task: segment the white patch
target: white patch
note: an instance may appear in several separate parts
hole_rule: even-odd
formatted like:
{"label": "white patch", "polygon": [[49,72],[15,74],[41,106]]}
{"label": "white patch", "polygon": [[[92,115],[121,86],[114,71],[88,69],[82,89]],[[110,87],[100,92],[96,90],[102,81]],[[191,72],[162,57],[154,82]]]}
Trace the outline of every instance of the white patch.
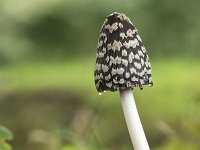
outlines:
{"label": "white patch", "polygon": [[125,76],[127,78],[131,77],[130,76],[130,73],[126,73]]}
{"label": "white patch", "polygon": [[115,59],[111,56],[110,57],[110,66],[115,63]]}
{"label": "white patch", "polygon": [[97,58],[103,58],[105,53],[101,52],[97,53]]}
{"label": "white patch", "polygon": [[135,40],[129,40],[127,44],[126,40],[123,44],[128,50],[130,47],[136,48],[134,47],[139,46],[139,43],[137,39],[133,39]]}
{"label": "white patch", "polygon": [[130,28],[128,31],[127,29],[127,37],[133,37],[133,35],[138,31],[135,29],[131,30]]}
{"label": "white patch", "polygon": [[137,39],[132,40],[128,41],[130,42],[130,47],[131,45],[134,49],[136,46],[139,46],[139,43]]}
{"label": "white patch", "polygon": [[131,82],[129,81],[125,84],[127,84],[127,87],[131,87]]}
{"label": "white patch", "polygon": [[137,29],[133,29],[132,32],[133,34],[137,33]]}
{"label": "white patch", "polygon": [[117,73],[120,75],[124,73],[124,69],[123,68],[119,68],[118,70],[117,68]]}
{"label": "white patch", "polygon": [[145,75],[145,71],[143,69],[142,72],[141,72],[143,76]]}
{"label": "white patch", "polygon": [[107,17],[103,24],[101,28],[102,30],[104,26],[105,29],[105,24],[106,24],[108,20]]}
{"label": "white patch", "polygon": [[128,32],[126,33],[127,35],[127,37],[133,37],[133,31],[130,29],[126,31]]}
{"label": "white patch", "polygon": [[118,18],[122,21],[125,20],[125,21],[129,21],[130,19],[124,14],[120,13],[117,17]]}
{"label": "white patch", "polygon": [[95,80],[99,80],[104,78],[103,77],[102,73],[99,75],[95,76]]}
{"label": "white patch", "polygon": [[106,62],[108,62],[110,60],[108,55],[106,58]]}
{"label": "white patch", "polygon": [[130,47],[129,43],[126,42],[126,41],[122,44],[128,49]]}
{"label": "white patch", "polygon": [[104,56],[106,52],[106,48],[103,48],[102,52],[97,53],[97,57],[100,58],[104,57]]}
{"label": "white patch", "polygon": [[103,28],[108,29],[110,29],[111,26],[108,24]]}
{"label": "white patch", "polygon": [[100,76],[98,75],[96,75],[95,78],[95,80],[100,80]]}
{"label": "white patch", "polygon": [[138,81],[138,77],[137,79],[134,75],[131,79],[131,81],[136,82]]}
{"label": "white patch", "polygon": [[120,37],[123,39],[127,37],[126,36],[125,33],[120,33]]}
{"label": "white patch", "polygon": [[140,82],[142,84],[144,84],[145,83],[143,79],[141,79]]}
{"label": "white patch", "polygon": [[134,68],[130,68],[131,75],[132,74],[136,74],[136,69]]}
{"label": "white patch", "polygon": [[147,56],[146,54],[147,60],[149,60],[148,54]]}
{"label": "white patch", "polygon": [[146,50],[144,46],[142,46],[142,52],[145,53],[146,53]]}
{"label": "white patch", "polygon": [[110,50],[112,49],[112,46],[110,42],[108,45],[107,43],[107,49]]}
{"label": "white patch", "polygon": [[113,77],[116,73],[117,75],[117,69],[112,68],[111,74],[112,74]]}
{"label": "white patch", "polygon": [[98,72],[101,68],[101,64],[96,63],[95,70],[98,70]]}
{"label": "white patch", "polygon": [[147,74],[151,74],[152,73],[150,68],[149,70],[148,68],[147,73]]}
{"label": "white patch", "polygon": [[138,69],[141,69],[141,64],[140,63],[134,62],[134,66]]}
{"label": "white patch", "polygon": [[112,75],[119,74],[120,75],[124,73],[124,69],[122,68],[116,69],[112,68],[112,72],[111,73]]}
{"label": "white patch", "polygon": [[127,51],[126,50],[122,50],[122,56],[127,56]]}
{"label": "white patch", "polygon": [[116,17],[119,18],[122,22],[123,20],[122,14],[120,14]]}
{"label": "white patch", "polygon": [[144,70],[140,72],[137,74],[141,77],[145,76],[144,75]]}
{"label": "white patch", "polygon": [[136,36],[139,41],[142,42],[141,37],[137,34]]}
{"label": "white patch", "polygon": [[105,44],[107,41],[107,37],[105,37],[104,42]]}
{"label": "white patch", "polygon": [[100,40],[98,43],[97,48],[101,47],[103,45],[103,41]]}
{"label": "white patch", "polygon": [[114,23],[110,26],[109,31],[111,33],[114,31],[116,31],[118,27],[118,23],[116,23],[118,22]]}
{"label": "white patch", "polygon": [[147,81],[148,80],[148,76],[146,72],[145,72],[144,76],[144,80]]}
{"label": "white patch", "polygon": [[103,76],[101,72],[100,74],[100,78],[103,79]]}
{"label": "white patch", "polygon": [[146,60],[145,65],[147,67],[149,67],[149,64]]}
{"label": "white patch", "polygon": [[110,83],[106,83],[106,86],[110,88],[112,87],[112,83],[108,82]]}
{"label": "white patch", "polygon": [[129,63],[132,63],[133,58],[134,60],[134,55],[132,51],[129,55],[129,59],[128,57],[129,61]]}
{"label": "white patch", "polygon": [[115,64],[121,64],[121,58],[117,56],[118,57],[114,58],[111,56],[110,57],[110,66],[113,64],[117,65]]}
{"label": "white patch", "polygon": [[120,49],[122,45],[120,41],[118,43],[115,39],[112,45],[112,49],[115,53],[115,51],[120,51]]}
{"label": "white patch", "polygon": [[116,84],[119,82],[117,80],[113,78],[113,82]]}
{"label": "white patch", "polygon": [[96,84],[96,88],[98,89],[99,87],[99,83],[102,81],[99,80]]}
{"label": "white patch", "polygon": [[144,65],[144,61],[142,57],[141,59],[141,61],[142,67]]}
{"label": "white patch", "polygon": [[100,33],[100,37],[106,37],[106,33],[102,32]]}
{"label": "white patch", "polygon": [[144,72],[147,73],[147,69],[148,68],[144,67]]}
{"label": "white patch", "polygon": [[119,27],[122,28],[123,28],[123,24],[121,23],[119,23]]}
{"label": "white patch", "polygon": [[105,76],[105,80],[107,81],[111,79],[110,73],[108,76]]}
{"label": "white patch", "polygon": [[138,52],[139,56],[144,57],[144,55],[141,50],[138,50]]}
{"label": "white patch", "polygon": [[137,64],[137,69],[141,69],[142,67],[140,63]]}
{"label": "white patch", "polygon": [[115,59],[116,64],[121,64],[121,58],[117,56]]}
{"label": "white patch", "polygon": [[149,83],[152,83],[152,77],[149,78]]}
{"label": "white patch", "polygon": [[128,66],[128,61],[124,59],[122,59],[122,64],[125,64],[123,65]]}
{"label": "white patch", "polygon": [[138,54],[136,54],[135,57],[135,59],[140,60],[140,58]]}
{"label": "white patch", "polygon": [[107,72],[109,68],[107,67],[109,66],[103,65],[102,64],[102,68],[103,72]]}
{"label": "white patch", "polygon": [[124,82],[124,79],[120,79],[119,82],[121,84],[125,83]]}

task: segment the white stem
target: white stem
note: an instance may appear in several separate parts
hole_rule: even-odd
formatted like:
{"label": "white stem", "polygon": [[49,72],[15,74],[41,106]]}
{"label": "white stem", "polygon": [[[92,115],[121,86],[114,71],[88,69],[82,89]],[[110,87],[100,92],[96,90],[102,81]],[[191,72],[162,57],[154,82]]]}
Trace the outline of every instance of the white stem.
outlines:
{"label": "white stem", "polygon": [[129,132],[133,146],[134,146],[134,150],[150,150],[145,134],[141,123],[137,109],[133,95],[131,90],[129,89],[125,90],[120,90],[120,93],[122,106],[124,113],[125,118]]}

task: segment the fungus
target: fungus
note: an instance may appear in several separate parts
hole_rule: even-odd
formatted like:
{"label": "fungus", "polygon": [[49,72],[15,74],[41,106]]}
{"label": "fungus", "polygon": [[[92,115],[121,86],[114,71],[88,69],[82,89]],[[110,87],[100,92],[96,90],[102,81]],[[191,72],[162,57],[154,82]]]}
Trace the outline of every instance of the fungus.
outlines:
{"label": "fungus", "polygon": [[120,93],[122,106],[124,113],[130,136],[135,150],[149,150],[149,148],[142,126],[137,110],[132,91],[137,86],[142,90],[144,85],[152,86],[153,84],[151,70],[151,65],[145,48],[139,35],[138,36],[138,31],[131,22],[129,18],[124,14],[115,12],[107,17],[101,29],[97,48],[96,67],[94,72],[96,89],[101,94],[102,92],[109,91],[113,92],[118,90]]}

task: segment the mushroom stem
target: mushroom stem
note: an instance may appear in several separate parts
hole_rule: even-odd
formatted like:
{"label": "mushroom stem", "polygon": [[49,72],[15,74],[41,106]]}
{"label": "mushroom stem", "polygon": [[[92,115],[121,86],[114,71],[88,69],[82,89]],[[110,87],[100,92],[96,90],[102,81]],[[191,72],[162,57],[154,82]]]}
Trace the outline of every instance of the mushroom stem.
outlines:
{"label": "mushroom stem", "polygon": [[133,95],[132,91],[129,89],[125,89],[127,90],[120,90],[121,101],[124,114],[126,122],[129,132],[133,146],[135,150],[150,150],[145,134],[141,123],[137,109]]}

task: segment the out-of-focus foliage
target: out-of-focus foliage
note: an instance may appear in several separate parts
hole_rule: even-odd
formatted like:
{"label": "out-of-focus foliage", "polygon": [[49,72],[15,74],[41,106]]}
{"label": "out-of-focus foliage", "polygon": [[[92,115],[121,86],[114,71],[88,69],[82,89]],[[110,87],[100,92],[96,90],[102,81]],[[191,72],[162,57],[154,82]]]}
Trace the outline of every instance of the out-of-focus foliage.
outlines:
{"label": "out-of-focus foliage", "polygon": [[198,42],[200,39],[200,22],[198,18],[200,17],[198,6],[199,2],[195,0],[186,1],[178,0],[171,2],[160,0],[139,1],[133,0],[118,1],[112,0],[103,0],[99,1],[95,0],[86,0],[82,1],[74,0],[56,0],[31,0],[27,1],[23,0],[1,0],[0,5],[0,51],[1,61],[25,59],[32,57],[41,57],[47,59],[57,56],[64,59],[78,54],[83,55],[95,55],[94,49],[96,45],[99,31],[102,23],[107,15],[115,11],[123,12],[128,15],[139,30],[139,32],[146,46],[149,50],[151,56],[160,56],[167,57],[176,55],[189,56],[199,56],[199,51],[200,47]]}
{"label": "out-of-focus foliage", "polygon": [[[50,148],[54,150],[61,148],[72,147],[75,149],[101,149],[105,150],[112,149],[118,150],[125,149],[127,150],[132,149],[121,107],[118,93],[113,93],[107,92],[100,96],[96,92],[93,81],[93,67],[94,61],[83,59],[81,63],[76,62],[72,64],[68,61],[65,63],[37,63],[25,63],[2,67],[1,72],[0,79],[5,79],[6,84],[3,85],[2,97],[0,105],[0,117],[3,122],[13,129],[16,137],[13,142],[15,149],[37,149],[46,150]],[[200,80],[197,80],[200,70],[196,69],[200,64],[197,60],[190,63],[176,59],[170,59],[170,62],[164,62],[160,60],[152,60],[152,66],[154,66],[154,86],[151,88],[146,87],[141,91],[137,89],[134,90],[136,100],[139,112],[151,147],[157,150],[164,149],[171,150],[170,147],[184,147],[188,149],[195,150],[199,149],[200,122],[199,97],[200,96],[199,89]],[[191,72],[185,72],[185,70],[191,70]],[[87,65],[87,69],[83,68]]]}
{"label": "out-of-focus foliage", "polygon": [[13,135],[12,135],[11,131],[6,128],[2,126],[0,126],[0,150],[12,150],[12,147],[11,149],[10,144],[9,146],[6,142],[6,140],[12,140],[13,139]]}
{"label": "out-of-focus foliage", "polygon": [[[122,112],[118,93],[105,92],[101,97],[95,90],[93,72],[95,62],[96,48],[100,28],[107,15],[116,11],[125,13],[138,29],[149,55],[153,70],[153,79],[155,85],[151,88],[146,87],[141,91],[134,88],[134,93],[143,125],[152,150],[200,150],[200,130],[200,81],[199,76],[200,72],[199,65],[200,47],[199,43],[200,39],[200,1],[194,0],[187,1],[177,0],[173,1],[159,0],[86,0],[82,1],[74,0],[0,0],[0,123],[12,130],[15,137],[11,144],[15,150],[111,150],[131,150],[132,146]],[[10,133],[4,132],[11,138]]]}
{"label": "out-of-focus foliage", "polygon": [[198,149],[196,145],[195,144],[191,142],[192,143],[186,142],[184,142],[178,139],[174,138],[175,139],[172,139],[168,141],[160,147],[154,150],[196,150]]}

